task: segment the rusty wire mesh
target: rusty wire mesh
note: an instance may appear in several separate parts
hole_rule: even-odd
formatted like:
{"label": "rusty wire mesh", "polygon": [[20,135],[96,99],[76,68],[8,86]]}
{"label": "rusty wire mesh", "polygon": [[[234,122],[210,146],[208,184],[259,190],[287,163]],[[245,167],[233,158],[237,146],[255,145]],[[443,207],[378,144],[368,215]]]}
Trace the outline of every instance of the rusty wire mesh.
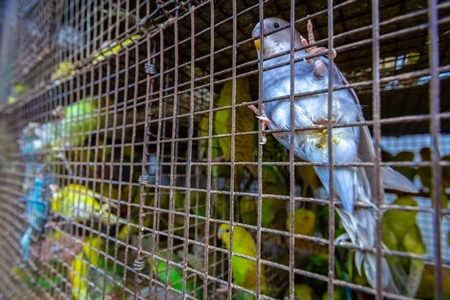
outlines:
{"label": "rusty wire mesh", "polygon": [[[14,46],[13,71],[2,84],[9,90],[9,104],[1,106],[0,247],[0,292],[4,299],[252,299],[257,296],[266,299],[316,299],[417,298],[442,299],[450,297],[450,230],[448,199],[450,181],[450,100],[450,2],[437,0],[263,1],[238,0],[228,1],[119,1],[19,1],[6,17],[14,27],[13,40],[2,40],[2,47]],[[317,45],[336,50],[334,61],[358,96],[366,120],[342,126],[368,126],[376,149],[372,162],[352,161],[329,168],[331,178],[336,168],[366,167],[376,178],[371,207],[360,207],[370,211],[376,222],[374,248],[368,249],[350,242],[333,242],[347,231],[335,209],[343,208],[333,186],[321,182],[313,170],[314,162],[301,160],[267,132],[267,144],[259,145],[262,135],[257,117],[245,106],[262,104],[264,61],[257,58],[252,31],[256,24],[269,16],[295,22],[295,29],[306,37],[306,22],[311,19]],[[392,166],[420,189],[414,194],[388,189],[382,192],[381,167]],[[397,293],[383,289],[383,256],[395,268],[405,269],[406,289]],[[371,284],[355,266],[354,253],[375,253],[375,284]],[[324,85],[322,90],[288,97],[292,100],[334,90],[332,85]],[[334,124],[327,121],[307,130],[326,134]],[[239,281],[240,274],[249,265],[255,267],[246,280]],[[330,134],[323,139],[329,148],[335,146]],[[291,128],[285,134],[297,134],[305,129]],[[329,104],[333,103],[333,93],[329,93]],[[229,234],[225,223],[234,228]]]}

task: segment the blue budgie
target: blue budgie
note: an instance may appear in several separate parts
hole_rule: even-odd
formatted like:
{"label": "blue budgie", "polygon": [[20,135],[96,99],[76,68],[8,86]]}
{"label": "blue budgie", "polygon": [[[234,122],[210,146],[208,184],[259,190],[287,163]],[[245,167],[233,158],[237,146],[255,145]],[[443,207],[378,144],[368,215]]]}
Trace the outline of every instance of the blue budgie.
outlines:
{"label": "blue budgie", "polygon": [[46,168],[44,164],[35,165],[34,184],[27,189],[27,196],[22,200],[26,203],[25,208],[25,216],[28,223],[28,227],[21,239],[20,244],[23,250],[23,260],[27,262],[29,255],[32,237],[37,238],[42,234],[49,211],[49,200],[51,195],[50,190],[48,187],[53,182],[53,178],[50,174],[46,174]]}
{"label": "blue budgie", "polygon": [[[324,128],[328,123],[328,93],[316,93],[312,95],[295,97],[294,104],[295,128],[308,128],[316,126],[323,126],[316,129],[296,131],[291,137],[291,104],[289,98],[291,94],[291,67],[290,63],[291,35],[290,23],[276,18],[268,18],[254,28],[252,36],[257,39],[255,43],[259,57],[263,60],[262,97],[264,101],[275,98],[286,97],[279,100],[264,103],[259,118],[264,129],[267,125],[270,130],[286,130],[272,135],[289,150],[291,139],[294,139],[294,151],[296,155],[306,161],[323,164],[329,164],[329,154],[328,133],[332,131],[333,163],[373,162],[375,155],[373,143],[367,126],[351,127]],[[336,209],[348,234],[344,236],[357,246],[371,249],[375,248],[375,218],[373,214],[372,192],[375,181],[373,167],[340,167],[334,167],[333,188],[334,192],[341,202]],[[329,73],[329,58],[322,56],[311,59],[304,59],[309,55],[319,54],[324,48],[310,47],[306,50],[295,50],[294,55],[294,94],[326,90],[331,78],[334,87],[348,85],[347,81],[334,64],[330,75]],[[333,91],[331,122],[334,127],[365,121],[356,94],[351,88]],[[402,175],[390,168],[385,167],[381,169],[381,179],[385,187],[410,192],[417,192],[415,186]],[[359,272],[363,270],[370,284],[376,287],[376,258],[374,254],[357,251],[355,255],[356,266]],[[382,264],[383,277],[382,281],[383,289],[394,292],[398,292],[387,262],[383,257]],[[314,42],[311,22],[308,21],[309,43],[294,29],[294,48],[300,48]],[[315,171],[329,193],[329,168],[325,166],[314,166]],[[354,203],[364,203],[368,205],[355,207]],[[283,55],[275,56],[283,52],[288,52]],[[258,113],[254,106],[249,107]],[[263,41],[259,40],[262,33]]]}

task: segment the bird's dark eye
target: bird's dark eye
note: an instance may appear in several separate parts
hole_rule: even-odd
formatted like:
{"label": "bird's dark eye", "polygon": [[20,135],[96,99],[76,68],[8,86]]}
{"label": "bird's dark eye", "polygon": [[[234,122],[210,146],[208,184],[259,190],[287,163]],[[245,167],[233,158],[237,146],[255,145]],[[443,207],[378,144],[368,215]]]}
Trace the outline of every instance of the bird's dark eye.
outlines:
{"label": "bird's dark eye", "polygon": [[231,231],[228,229],[226,229],[225,232],[228,233]]}
{"label": "bird's dark eye", "polygon": [[274,28],[279,28],[280,25],[278,23],[274,23]]}

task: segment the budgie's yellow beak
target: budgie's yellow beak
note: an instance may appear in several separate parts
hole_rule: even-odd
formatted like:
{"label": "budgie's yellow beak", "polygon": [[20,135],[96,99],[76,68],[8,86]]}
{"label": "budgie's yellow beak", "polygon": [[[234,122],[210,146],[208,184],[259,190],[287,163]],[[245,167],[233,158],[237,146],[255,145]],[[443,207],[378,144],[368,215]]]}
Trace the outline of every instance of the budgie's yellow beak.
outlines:
{"label": "budgie's yellow beak", "polygon": [[223,231],[222,228],[219,228],[217,234],[218,239],[221,240],[222,240]]}
{"label": "budgie's yellow beak", "polygon": [[254,41],[255,46],[258,51],[260,51],[260,43],[261,43],[260,39],[258,39]]}

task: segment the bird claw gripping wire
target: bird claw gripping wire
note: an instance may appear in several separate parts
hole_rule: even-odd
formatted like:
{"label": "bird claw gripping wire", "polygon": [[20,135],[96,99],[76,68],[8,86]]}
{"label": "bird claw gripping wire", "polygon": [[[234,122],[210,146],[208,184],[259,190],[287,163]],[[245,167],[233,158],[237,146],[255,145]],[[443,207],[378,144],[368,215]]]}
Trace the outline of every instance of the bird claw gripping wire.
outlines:
{"label": "bird claw gripping wire", "polygon": [[151,177],[149,174],[144,174],[140,175],[140,176],[138,180],[139,184],[146,186],[149,186],[150,185],[150,181]]}
{"label": "bird claw gripping wire", "polygon": [[265,111],[264,104],[261,104],[261,115],[258,109],[253,105],[248,105],[247,107],[253,111],[257,116],[257,117],[260,121],[261,125],[261,139],[260,144],[262,145],[266,144],[267,140],[266,135],[264,131],[267,127],[268,125],[272,123],[267,117],[265,114]]}
{"label": "bird claw gripping wire", "polygon": [[[301,40],[301,44],[306,47],[315,43],[315,39],[313,31],[313,26],[311,20],[308,20],[307,26],[308,34],[308,41],[302,37]],[[326,75],[327,67],[323,61],[318,58],[320,57],[314,57],[315,68],[315,72],[314,72],[316,76],[320,77]],[[312,46],[307,48],[306,48],[306,52],[310,55],[317,55],[324,51],[327,51],[327,48],[323,47]],[[330,54],[335,58],[338,54],[334,48],[324,55],[329,58]],[[311,65],[311,60],[307,58],[306,62]]]}

